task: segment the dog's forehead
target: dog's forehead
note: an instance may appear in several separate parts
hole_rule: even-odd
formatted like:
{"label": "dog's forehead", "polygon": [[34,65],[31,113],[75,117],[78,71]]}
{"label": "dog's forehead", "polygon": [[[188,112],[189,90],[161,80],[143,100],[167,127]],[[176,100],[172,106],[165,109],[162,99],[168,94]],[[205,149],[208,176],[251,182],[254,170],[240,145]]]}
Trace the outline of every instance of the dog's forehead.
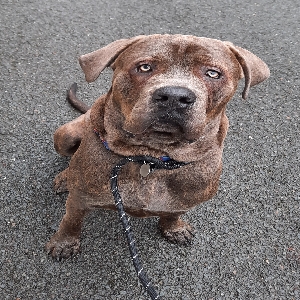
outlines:
{"label": "dog's forehead", "polygon": [[231,60],[232,56],[226,45],[221,41],[214,39],[191,36],[179,35],[154,35],[152,36],[147,36],[133,44],[124,51],[124,55],[120,54],[120,60],[125,59],[128,61],[134,61],[148,57],[165,58],[172,59],[170,60],[180,59],[181,57],[188,58],[196,56],[200,57],[201,56],[214,61],[220,61]]}

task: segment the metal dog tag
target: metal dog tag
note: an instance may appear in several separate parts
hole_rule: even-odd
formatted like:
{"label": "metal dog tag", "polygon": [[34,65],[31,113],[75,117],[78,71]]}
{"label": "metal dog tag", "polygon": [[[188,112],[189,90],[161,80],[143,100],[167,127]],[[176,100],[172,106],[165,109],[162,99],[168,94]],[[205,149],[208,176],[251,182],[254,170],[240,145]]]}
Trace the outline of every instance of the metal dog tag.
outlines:
{"label": "metal dog tag", "polygon": [[150,164],[143,164],[140,169],[140,173],[142,177],[146,177],[150,172]]}

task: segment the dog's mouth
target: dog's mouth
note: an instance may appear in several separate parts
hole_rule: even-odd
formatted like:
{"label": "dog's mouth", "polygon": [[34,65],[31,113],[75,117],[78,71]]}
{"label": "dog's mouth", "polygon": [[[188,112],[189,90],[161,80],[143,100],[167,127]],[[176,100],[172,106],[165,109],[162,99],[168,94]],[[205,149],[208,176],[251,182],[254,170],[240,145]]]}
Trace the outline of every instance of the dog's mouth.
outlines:
{"label": "dog's mouth", "polygon": [[177,142],[183,138],[184,131],[182,126],[178,122],[167,120],[155,120],[148,125],[142,132],[138,133],[130,133],[131,137],[135,142],[144,144],[161,142],[165,144],[169,144],[172,143]]}
{"label": "dog's mouth", "polygon": [[171,112],[162,112],[156,113],[151,116],[147,115],[141,122],[141,118],[132,122],[124,123],[123,129],[126,135],[131,141],[132,144],[139,145],[144,145],[153,146],[155,145],[160,147],[164,145],[174,145],[180,143],[193,143],[198,138],[199,132],[188,122],[189,118],[188,116],[177,113],[177,111],[173,111]]}
{"label": "dog's mouth", "polygon": [[161,121],[159,122],[155,122],[145,131],[147,132],[164,137],[173,137],[179,134],[179,135],[182,134],[183,131],[182,126],[175,122],[165,121]]}

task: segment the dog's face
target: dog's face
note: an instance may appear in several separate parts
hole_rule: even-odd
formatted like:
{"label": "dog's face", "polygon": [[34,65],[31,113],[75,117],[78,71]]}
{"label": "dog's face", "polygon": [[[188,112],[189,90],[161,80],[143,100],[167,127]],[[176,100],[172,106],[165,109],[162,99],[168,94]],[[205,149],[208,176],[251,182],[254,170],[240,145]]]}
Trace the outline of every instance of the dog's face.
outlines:
{"label": "dog's face", "polygon": [[[178,35],[154,35],[137,37],[131,40],[123,40],[124,45],[114,50],[110,58],[114,72],[112,86],[106,98],[105,109],[103,124],[108,142],[116,152],[125,151],[124,155],[141,154],[157,155],[157,153],[168,152],[172,149],[183,149],[207,136],[215,134],[219,128],[221,116],[226,104],[231,98],[236,90],[239,79],[246,76],[246,94],[250,85],[256,84],[257,77],[251,79],[251,67],[244,57],[250,55],[251,62],[264,64],[261,60],[248,51],[240,48],[240,52],[231,44],[212,39]],[[85,60],[85,56],[81,63],[87,76],[93,73],[93,80],[101,72],[86,70],[87,61],[91,64],[103,57],[103,53],[99,56],[95,51],[93,59]],[[132,147],[128,154],[124,148]]]}
{"label": "dog's face", "polygon": [[225,105],[235,92],[238,81],[241,76],[241,68],[237,61],[233,59],[233,55],[223,43],[218,41],[188,37],[184,39],[174,36],[151,38],[137,42],[128,48],[118,57],[113,66],[114,74],[111,97],[113,105],[121,120],[120,129],[129,134],[133,143],[140,143],[144,145],[172,144],[180,142],[192,143],[201,137],[208,118],[214,109],[218,111]]}

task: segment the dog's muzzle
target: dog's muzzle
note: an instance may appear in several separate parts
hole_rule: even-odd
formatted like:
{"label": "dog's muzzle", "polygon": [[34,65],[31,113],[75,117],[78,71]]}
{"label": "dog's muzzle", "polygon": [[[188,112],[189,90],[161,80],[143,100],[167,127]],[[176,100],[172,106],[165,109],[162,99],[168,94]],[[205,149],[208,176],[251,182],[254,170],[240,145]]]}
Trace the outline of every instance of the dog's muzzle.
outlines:
{"label": "dog's muzzle", "polygon": [[134,122],[129,122],[124,125],[124,130],[133,134],[140,134],[145,133],[148,129],[150,134],[159,134],[160,138],[168,139],[176,137],[180,138],[179,134],[182,134],[186,132],[185,128],[187,123],[189,112],[195,102],[197,97],[193,91],[185,87],[177,86],[163,86],[154,91],[151,98],[152,107],[152,111],[144,117],[144,120],[140,118],[140,112],[135,118]]}

